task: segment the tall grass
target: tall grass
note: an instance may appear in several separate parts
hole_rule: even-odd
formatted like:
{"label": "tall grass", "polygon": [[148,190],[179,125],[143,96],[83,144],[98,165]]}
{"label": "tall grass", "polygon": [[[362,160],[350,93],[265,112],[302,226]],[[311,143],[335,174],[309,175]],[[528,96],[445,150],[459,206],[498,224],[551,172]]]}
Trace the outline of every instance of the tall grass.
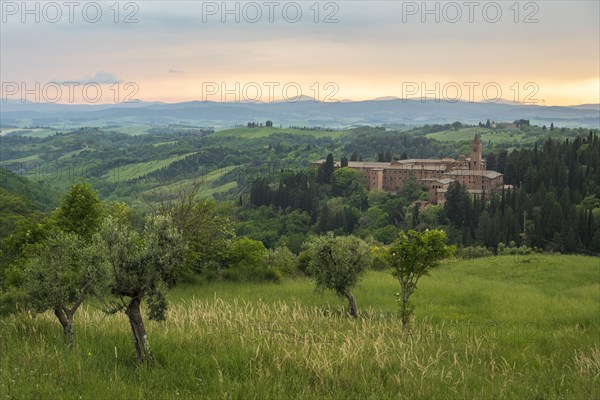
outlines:
{"label": "tall grass", "polygon": [[600,394],[600,260],[586,257],[539,257],[526,265],[513,256],[448,264],[423,280],[414,297],[416,312],[411,333],[403,337],[393,298],[397,287],[388,272],[370,272],[356,292],[363,316],[358,319],[347,318],[344,299],[314,293],[311,281],[299,279],[277,284],[244,284],[216,283],[201,287],[189,286],[174,290],[166,323],[147,322],[149,337],[160,366],[150,369],[136,365],[127,319],[121,315],[107,317],[89,305],[76,316],[76,348],[68,352],[60,328],[52,314],[14,316],[0,321],[0,398],[375,398],[533,398],[598,398]]}

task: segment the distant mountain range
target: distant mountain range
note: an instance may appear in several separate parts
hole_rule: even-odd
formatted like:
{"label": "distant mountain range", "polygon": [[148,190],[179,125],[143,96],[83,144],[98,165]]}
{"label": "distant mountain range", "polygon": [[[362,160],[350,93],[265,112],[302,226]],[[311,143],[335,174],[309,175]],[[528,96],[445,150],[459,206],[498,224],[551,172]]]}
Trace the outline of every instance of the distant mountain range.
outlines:
{"label": "distant mountain range", "polygon": [[43,126],[56,127],[123,125],[147,124],[151,125],[192,124],[204,126],[227,127],[252,121],[272,120],[277,125],[335,127],[393,124],[418,125],[459,121],[474,124],[488,120],[510,122],[520,119],[526,119],[537,125],[554,125],[558,127],[579,127],[600,128],[600,104],[588,104],[572,106],[542,106],[518,104],[504,102],[492,103],[444,102],[409,100],[388,97],[365,101],[344,101],[337,103],[316,102],[305,97],[296,103],[283,102],[261,103],[225,103],[197,101],[178,103],[144,102],[122,104],[94,105],[57,104],[10,101],[0,103],[0,125],[19,127]]}

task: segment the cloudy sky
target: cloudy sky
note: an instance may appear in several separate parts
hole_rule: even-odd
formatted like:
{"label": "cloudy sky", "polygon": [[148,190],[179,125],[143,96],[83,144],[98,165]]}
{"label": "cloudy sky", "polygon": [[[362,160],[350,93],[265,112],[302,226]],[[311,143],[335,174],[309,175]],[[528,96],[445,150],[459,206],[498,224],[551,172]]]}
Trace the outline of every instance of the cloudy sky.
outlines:
{"label": "cloudy sky", "polygon": [[[383,1],[289,1],[227,2],[171,1],[123,1],[114,6],[114,1],[80,2],[68,7],[62,2],[28,2],[25,10],[20,2],[1,0],[2,20],[0,27],[2,98],[20,99],[23,87],[35,91],[36,84],[75,82],[81,86],[73,88],[75,102],[83,102],[82,86],[96,81],[103,89],[102,102],[112,102],[118,88],[119,101],[129,94],[144,101],[174,102],[205,99],[217,101],[270,100],[300,94],[324,100],[362,100],[388,96],[450,100],[459,97],[467,101],[497,100],[527,102],[542,105],[569,105],[600,102],[600,1],[593,1],[481,2],[423,2]],[[68,102],[67,90],[64,86],[59,102]],[[54,85],[41,99],[54,96]]]}

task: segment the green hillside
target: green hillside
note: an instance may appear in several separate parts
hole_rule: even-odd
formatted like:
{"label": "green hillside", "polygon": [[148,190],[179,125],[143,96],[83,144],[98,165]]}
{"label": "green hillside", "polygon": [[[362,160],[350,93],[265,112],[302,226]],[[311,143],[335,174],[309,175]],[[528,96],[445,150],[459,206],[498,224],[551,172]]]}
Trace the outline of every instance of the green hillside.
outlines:
{"label": "green hillside", "polygon": [[45,184],[31,181],[3,168],[0,168],[0,238],[5,237],[13,232],[17,224],[21,221],[43,212],[48,212],[58,205],[58,192]]}
{"label": "green hillside", "polygon": [[262,127],[250,128],[244,127],[242,128],[238,128],[228,129],[216,132],[213,136],[231,136],[239,138],[258,138],[267,137],[273,134],[283,133],[319,137],[329,137],[336,138],[344,135],[349,132],[344,130],[340,131],[319,130],[309,129],[281,128],[271,127]]}

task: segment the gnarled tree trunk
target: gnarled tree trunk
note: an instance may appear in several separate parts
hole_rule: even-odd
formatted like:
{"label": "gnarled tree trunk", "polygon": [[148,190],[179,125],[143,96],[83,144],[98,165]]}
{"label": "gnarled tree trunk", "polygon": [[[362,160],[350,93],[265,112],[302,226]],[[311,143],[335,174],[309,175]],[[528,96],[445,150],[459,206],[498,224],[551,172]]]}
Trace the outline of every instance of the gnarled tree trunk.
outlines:
{"label": "gnarled tree trunk", "polygon": [[150,348],[141,313],[140,306],[140,299],[135,296],[129,303],[125,312],[128,317],[132,331],[136,352],[138,362],[145,362],[151,365],[155,362],[154,356]]}
{"label": "gnarled tree trunk", "polygon": [[349,290],[346,295],[347,298],[349,302],[349,309],[350,315],[356,318],[359,316],[357,303],[356,302],[355,298],[352,293]]}
{"label": "gnarled tree trunk", "polygon": [[73,317],[74,313],[69,312],[65,312],[61,306],[54,307],[54,312],[56,316],[61,324],[68,341],[68,347],[72,349],[74,345],[73,322]]}

